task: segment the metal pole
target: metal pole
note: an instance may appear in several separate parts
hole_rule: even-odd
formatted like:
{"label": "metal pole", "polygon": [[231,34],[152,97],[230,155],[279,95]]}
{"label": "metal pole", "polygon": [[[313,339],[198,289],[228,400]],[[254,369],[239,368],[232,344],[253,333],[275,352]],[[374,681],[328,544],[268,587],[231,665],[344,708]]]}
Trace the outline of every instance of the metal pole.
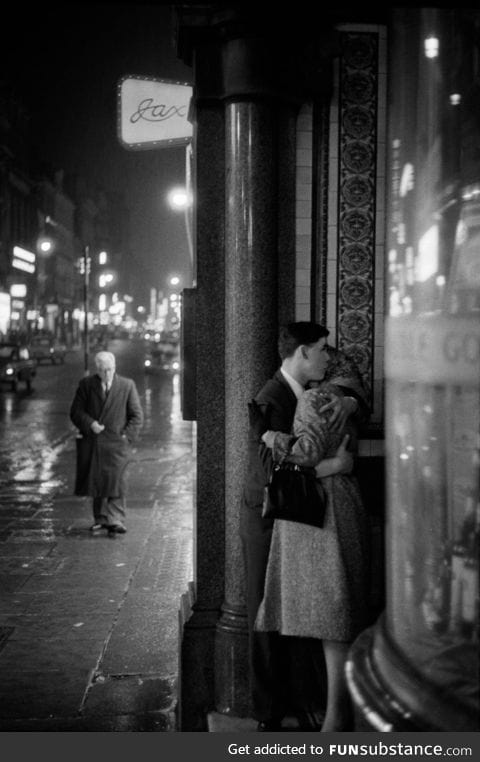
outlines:
{"label": "metal pole", "polygon": [[187,144],[185,157],[186,159],[186,171],[185,169],[187,200],[184,211],[185,215],[185,223],[188,249],[190,260],[191,272],[191,276],[194,281],[196,280],[196,276],[194,264],[194,257],[192,229],[192,214],[193,216],[192,205],[193,194],[192,187],[192,174],[191,170],[192,154],[192,146]]}
{"label": "metal pole", "polygon": [[88,323],[88,303],[89,271],[90,262],[89,251],[89,247],[87,244],[84,248],[84,375],[89,376],[89,346]]}

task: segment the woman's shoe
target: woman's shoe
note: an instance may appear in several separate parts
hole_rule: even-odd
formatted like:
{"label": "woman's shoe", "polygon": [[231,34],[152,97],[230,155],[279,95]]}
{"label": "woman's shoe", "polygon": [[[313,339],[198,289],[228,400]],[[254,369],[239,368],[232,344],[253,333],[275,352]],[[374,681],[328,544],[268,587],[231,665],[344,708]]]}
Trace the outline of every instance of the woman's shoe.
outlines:
{"label": "woman's shoe", "polygon": [[318,732],[321,728],[324,717],[314,712],[305,710],[297,712],[296,716],[298,724],[299,729],[305,731],[314,732]]}
{"label": "woman's shoe", "polygon": [[281,724],[281,720],[277,719],[271,719],[269,720],[259,721],[257,725],[257,732],[273,732],[281,730],[282,725]]}

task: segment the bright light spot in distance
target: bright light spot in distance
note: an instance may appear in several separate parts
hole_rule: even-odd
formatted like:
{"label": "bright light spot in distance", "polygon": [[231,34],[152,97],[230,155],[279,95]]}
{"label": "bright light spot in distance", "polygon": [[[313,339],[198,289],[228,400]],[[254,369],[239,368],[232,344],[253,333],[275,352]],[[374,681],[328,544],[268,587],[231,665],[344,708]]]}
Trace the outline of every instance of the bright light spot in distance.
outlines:
{"label": "bright light spot in distance", "polygon": [[439,253],[439,230],[437,225],[432,225],[421,237],[418,244],[418,254],[415,263],[415,280],[418,282],[425,282],[438,271]]}
{"label": "bright light spot in distance", "polygon": [[168,193],[167,198],[169,204],[172,209],[178,210],[182,210],[188,207],[191,203],[191,199],[186,189],[182,187],[172,188]]}
{"label": "bright light spot in distance", "polygon": [[439,41],[437,37],[432,35],[425,39],[424,44],[425,56],[428,58],[434,58],[438,56],[439,52]]}

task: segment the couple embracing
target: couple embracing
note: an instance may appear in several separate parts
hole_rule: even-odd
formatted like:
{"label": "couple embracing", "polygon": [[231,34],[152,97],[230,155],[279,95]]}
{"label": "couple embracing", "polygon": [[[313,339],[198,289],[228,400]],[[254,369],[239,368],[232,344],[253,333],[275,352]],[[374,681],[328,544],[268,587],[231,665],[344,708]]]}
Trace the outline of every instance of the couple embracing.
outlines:
{"label": "couple embracing", "polygon": [[[281,328],[278,343],[281,366],[273,378],[268,381],[250,406],[249,475],[243,491],[240,526],[246,573],[246,591],[249,632],[249,658],[251,697],[258,731],[281,731],[283,718],[294,714],[301,729],[328,732],[352,729],[352,712],[344,671],[349,645],[366,625],[368,553],[366,517],[357,482],[352,474],[353,458],[347,447],[355,449],[356,424],[368,415],[368,406],[358,368],[344,354],[327,346],[328,329],[315,323],[297,321]],[[287,461],[314,468],[328,498],[324,526],[320,528],[289,521],[262,518],[263,495],[273,461]]]}

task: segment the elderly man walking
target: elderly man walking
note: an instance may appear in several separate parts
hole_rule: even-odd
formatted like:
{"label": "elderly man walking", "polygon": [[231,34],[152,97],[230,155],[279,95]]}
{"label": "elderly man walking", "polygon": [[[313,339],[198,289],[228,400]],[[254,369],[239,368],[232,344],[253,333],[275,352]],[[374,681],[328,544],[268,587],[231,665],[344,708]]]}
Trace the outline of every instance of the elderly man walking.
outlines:
{"label": "elderly man walking", "polygon": [[143,421],[143,413],[138,393],[134,381],[116,374],[115,356],[111,352],[101,351],[95,355],[96,374],[81,379],[70,409],[71,422],[79,429],[80,435],[77,439],[77,464],[74,494],[93,497],[93,514],[94,522],[90,529],[94,533],[106,528],[110,534],[126,532],[125,518],[126,470],[129,461],[130,445],[136,440]]}

